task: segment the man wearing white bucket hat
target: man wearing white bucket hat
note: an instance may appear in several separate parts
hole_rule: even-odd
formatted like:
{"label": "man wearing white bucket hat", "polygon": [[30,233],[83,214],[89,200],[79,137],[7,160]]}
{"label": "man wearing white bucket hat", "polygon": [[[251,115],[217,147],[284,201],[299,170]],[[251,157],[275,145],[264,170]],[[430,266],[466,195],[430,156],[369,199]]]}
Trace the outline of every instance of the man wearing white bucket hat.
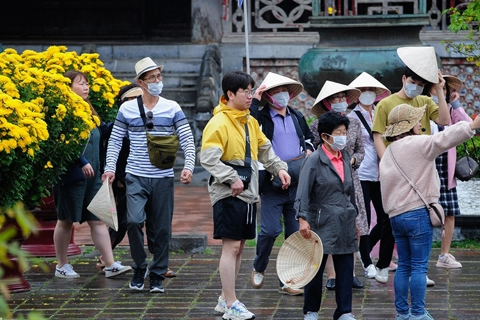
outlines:
{"label": "man wearing white bucket hat", "polygon": [[[269,72],[260,86],[255,93],[250,110],[251,114],[258,120],[265,135],[271,141],[275,154],[285,161],[298,157],[304,153],[308,156],[314,149],[312,144],[313,136],[303,115],[288,105],[289,101],[303,90],[303,85],[299,82],[273,72]],[[260,232],[257,237],[256,251],[251,278],[251,283],[254,288],[258,289],[262,287],[264,282],[264,272],[267,267],[271,251],[276,238],[282,231],[282,216],[284,224],[285,239],[299,229],[299,224],[295,217],[296,212],[294,208],[294,204],[297,188],[295,181],[291,181],[290,187],[285,190],[274,187],[270,174],[264,170],[260,170],[259,177],[259,184],[261,195],[261,215]],[[280,281],[279,294],[298,295],[303,294],[303,290],[292,288]],[[259,104],[266,105],[259,110]]]}
{"label": "man wearing white bucket hat", "polygon": [[377,271],[371,260],[370,253],[373,247],[380,241],[379,260],[385,260],[390,263],[394,246],[394,240],[388,218],[383,209],[381,195],[380,184],[378,174],[378,157],[373,140],[373,135],[371,129],[375,110],[375,106],[374,102],[390,94],[390,90],[368,73],[363,72],[354,80],[348,85],[358,89],[362,92],[358,99],[358,103],[352,111],[347,116],[356,119],[362,123],[362,135],[365,152],[365,156],[358,170],[358,174],[362,188],[369,229],[371,221],[371,202],[375,208],[377,224],[371,230],[369,235],[361,236],[360,241],[359,248],[363,265],[365,269],[365,277],[371,279],[375,278]]}
{"label": "man wearing white bucket hat", "polygon": [[[385,131],[385,128],[390,124],[388,117],[391,110],[398,105],[403,104],[407,104],[416,108],[420,108],[426,105],[426,111],[421,119],[423,134],[430,134],[430,120],[440,125],[448,125],[450,118],[447,104],[443,90],[445,82],[438,67],[435,51],[433,47],[403,47],[397,49],[397,53],[406,66],[402,80],[403,86],[401,90],[383,99],[377,105],[377,109],[373,121],[372,132],[373,130],[375,148],[380,159],[382,158],[386,148],[385,142],[382,135]],[[382,284],[388,282],[388,266],[385,261],[381,264],[377,264],[378,271],[375,279]],[[438,105],[429,97],[421,95],[424,87],[427,83],[432,83],[437,93],[438,100]],[[427,277],[427,285],[432,286],[436,283]]]}
{"label": "man wearing white bucket hat", "polygon": [[[400,58],[406,65],[402,81],[403,85],[401,90],[383,99],[377,104],[377,108],[373,122],[372,130],[374,133],[374,142],[379,158],[382,157],[386,147],[382,134],[385,130],[385,127],[389,125],[388,118],[389,112],[396,106],[402,104],[408,104],[414,107],[421,107],[426,104],[427,109],[422,120],[422,128],[425,128],[424,134],[430,134],[430,128],[429,119],[440,125],[448,125],[449,121],[449,116],[448,109],[443,90],[445,82],[438,67],[435,51],[433,47],[402,47],[397,49],[397,53]],[[429,97],[421,95],[424,87],[428,83],[434,83],[439,101],[438,105]]]}
{"label": "man wearing white bucket hat", "polygon": [[[182,183],[187,184],[191,181],[195,163],[195,149],[193,137],[188,121],[178,103],[160,96],[163,88],[162,75],[163,65],[158,66],[151,58],[147,57],[137,62],[135,66],[137,84],[142,90],[143,94],[136,99],[124,102],[120,107],[108,144],[105,172],[102,177],[102,181],[109,178],[111,184],[115,178],[116,163],[122,146],[123,136],[128,135],[130,142],[130,150],[125,171],[126,175],[125,180],[126,186],[128,235],[131,253],[134,264],[134,275],[129,285],[132,290],[143,290],[145,279],[149,271],[150,281],[150,293],[165,292],[162,283],[168,270],[169,250],[174,199],[174,172],[172,159],[160,156],[160,160],[169,165],[160,165],[155,161],[159,158],[158,153],[151,153],[148,147],[151,139],[175,138],[185,153],[185,164],[180,176]],[[149,241],[149,250],[153,251],[153,258],[148,269],[147,255],[144,249],[144,235],[143,228],[146,222],[155,233],[153,237],[154,241]]]}

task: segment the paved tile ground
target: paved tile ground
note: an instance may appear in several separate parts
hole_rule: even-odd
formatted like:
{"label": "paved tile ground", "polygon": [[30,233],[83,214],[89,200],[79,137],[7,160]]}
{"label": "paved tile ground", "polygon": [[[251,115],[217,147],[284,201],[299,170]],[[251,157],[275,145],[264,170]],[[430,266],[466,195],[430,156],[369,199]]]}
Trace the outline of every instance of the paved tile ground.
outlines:
{"label": "paved tile ground", "polygon": [[[133,292],[128,286],[132,273],[113,278],[107,279],[95,269],[96,253],[91,246],[84,246],[82,255],[72,257],[72,264],[81,275],[79,279],[68,280],[54,278],[54,259],[45,259],[49,269],[46,273],[35,265],[23,275],[30,284],[31,291],[13,294],[8,302],[13,310],[15,319],[34,310],[43,312],[44,316],[53,319],[221,319],[221,315],[215,313],[213,309],[221,288],[218,270],[218,261],[222,247],[215,245],[209,247],[206,253],[200,254],[175,253],[171,255],[170,265],[178,274],[177,278],[169,279],[164,282],[165,294],[152,294],[148,292],[148,277],[146,281],[146,288],[140,292]],[[434,267],[439,249],[434,249],[430,259],[429,277],[436,281],[436,286],[427,289],[426,304],[429,311],[436,320],[455,319],[461,320],[480,319],[480,252],[456,250],[455,254],[464,267],[458,270],[447,270]],[[266,271],[266,279],[263,289],[254,289],[250,284],[250,274],[255,253],[255,248],[246,248],[237,284],[237,293],[241,301],[260,319],[303,319],[302,308],[303,298],[282,295],[277,293],[278,285],[275,273],[275,258],[279,248],[274,249],[270,263]],[[354,289],[353,304],[353,312],[359,320],[395,319],[393,285],[393,272],[387,284],[383,285],[373,280],[366,280],[357,261],[357,277],[366,284],[364,289]],[[334,293],[324,289],[320,319],[331,319],[335,306]],[[115,250],[116,258],[127,264],[132,263],[127,247],[123,246]]]}
{"label": "paved tile ground", "polygon": [[[54,277],[55,258],[32,259],[33,266],[23,274],[31,286],[31,291],[12,294],[8,302],[16,319],[32,311],[40,311],[50,319],[172,319],[222,319],[213,310],[221,289],[218,268],[218,262],[221,251],[218,240],[212,239],[212,214],[206,186],[176,186],[175,191],[175,210],[173,224],[173,234],[207,234],[209,246],[207,252],[202,254],[172,253],[170,257],[170,267],[178,273],[178,277],[166,280],[164,284],[166,290],[165,294],[152,294],[148,292],[148,277],[145,290],[141,292],[133,292],[128,286],[132,273],[109,279],[98,273],[95,267],[97,253],[92,246],[88,228],[85,224],[76,228],[75,241],[82,249],[82,255],[70,257],[71,262],[82,277],[74,280],[58,279]],[[433,249],[429,265],[429,277],[436,281],[434,288],[428,288],[426,300],[428,310],[436,320],[479,320],[480,314],[480,251],[454,250],[454,254],[464,267],[458,270],[437,269],[435,265],[439,250]],[[273,250],[270,263],[266,271],[266,280],[263,289],[255,290],[250,284],[250,275],[256,248],[245,249],[244,257],[237,283],[237,293],[240,300],[260,319],[303,319],[302,310],[303,298],[277,294],[278,285],[275,268],[278,247]],[[358,278],[365,283],[365,289],[354,289],[353,312],[359,320],[395,319],[393,284],[393,273],[385,285],[364,278],[362,269],[357,259],[356,269]],[[334,292],[324,290],[319,319],[331,319],[335,308]],[[117,259],[126,264],[132,264],[128,246],[119,246],[114,252]],[[34,263],[43,259],[48,268],[47,273]],[[129,244],[126,238],[122,244]]]}

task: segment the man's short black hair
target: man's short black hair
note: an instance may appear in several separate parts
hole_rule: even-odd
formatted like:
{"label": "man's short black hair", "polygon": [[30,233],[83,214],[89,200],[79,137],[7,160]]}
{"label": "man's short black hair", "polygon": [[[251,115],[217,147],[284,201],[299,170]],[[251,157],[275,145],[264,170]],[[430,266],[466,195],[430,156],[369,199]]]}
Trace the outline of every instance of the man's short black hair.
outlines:
{"label": "man's short black hair", "polygon": [[[350,121],[347,117],[340,114],[334,111],[329,111],[320,116],[318,120],[318,132],[320,137],[322,133],[325,133],[331,135],[333,131],[339,127],[339,126],[344,125],[347,130],[349,125]],[[323,140],[320,138],[320,143],[323,143]]]}
{"label": "man's short black hair", "polygon": [[421,81],[424,85],[430,82],[424,79],[418,75],[408,67],[406,66],[405,65],[404,74],[406,78],[411,77],[413,81],[414,80],[417,81]]}
{"label": "man's short black hair", "polygon": [[225,99],[228,101],[228,96],[227,92],[230,91],[236,93],[240,89],[247,89],[249,84],[253,90],[255,83],[253,78],[247,73],[242,71],[232,71],[225,74],[222,80],[222,88]]}

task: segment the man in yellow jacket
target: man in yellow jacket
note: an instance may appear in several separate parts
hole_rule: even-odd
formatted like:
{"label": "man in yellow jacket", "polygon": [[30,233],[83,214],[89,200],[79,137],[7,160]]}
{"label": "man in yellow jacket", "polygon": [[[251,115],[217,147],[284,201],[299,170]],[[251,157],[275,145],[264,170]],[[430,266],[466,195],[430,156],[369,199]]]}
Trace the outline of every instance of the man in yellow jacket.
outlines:
{"label": "man in yellow jacket", "polygon": [[222,319],[252,319],[256,317],[236,298],[235,289],[235,281],[240,267],[242,253],[246,239],[254,239],[256,235],[256,204],[259,200],[258,183],[258,162],[260,161],[269,172],[280,177],[283,189],[287,189],[290,183],[290,177],[287,172],[287,164],[274,154],[271,143],[262,132],[256,119],[250,116],[249,110],[254,92],[253,88],[255,83],[250,75],[241,71],[234,71],[226,74],[222,81],[222,89],[224,94],[220,99],[220,103],[214,110],[214,115],[207,124],[203,132],[200,160],[201,165],[211,174],[209,181],[208,188],[213,208],[214,224],[214,239],[222,239],[222,253],[219,264],[222,292],[215,310],[224,314]]}

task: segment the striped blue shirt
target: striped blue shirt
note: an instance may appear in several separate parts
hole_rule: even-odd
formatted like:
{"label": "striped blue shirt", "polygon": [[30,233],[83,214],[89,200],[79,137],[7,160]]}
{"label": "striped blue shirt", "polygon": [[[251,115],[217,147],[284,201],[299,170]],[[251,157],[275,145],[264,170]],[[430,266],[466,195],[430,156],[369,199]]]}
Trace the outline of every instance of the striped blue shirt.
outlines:
{"label": "striped blue shirt", "polygon": [[[138,176],[153,178],[173,177],[174,173],[173,169],[160,169],[150,163],[147,146],[146,129],[139,111],[137,100],[133,100],[124,102],[119,109],[112,131],[109,141],[108,146],[105,171],[115,172],[116,164],[122,144],[123,137],[128,136],[130,140],[130,151],[125,172]],[[195,147],[192,133],[186,117],[178,103],[174,101],[159,97],[158,102],[152,110],[154,127],[147,131],[154,135],[171,135],[177,133],[180,145],[184,152],[185,156],[185,163],[184,168],[193,172],[195,163]],[[144,107],[146,114],[149,110]]]}

